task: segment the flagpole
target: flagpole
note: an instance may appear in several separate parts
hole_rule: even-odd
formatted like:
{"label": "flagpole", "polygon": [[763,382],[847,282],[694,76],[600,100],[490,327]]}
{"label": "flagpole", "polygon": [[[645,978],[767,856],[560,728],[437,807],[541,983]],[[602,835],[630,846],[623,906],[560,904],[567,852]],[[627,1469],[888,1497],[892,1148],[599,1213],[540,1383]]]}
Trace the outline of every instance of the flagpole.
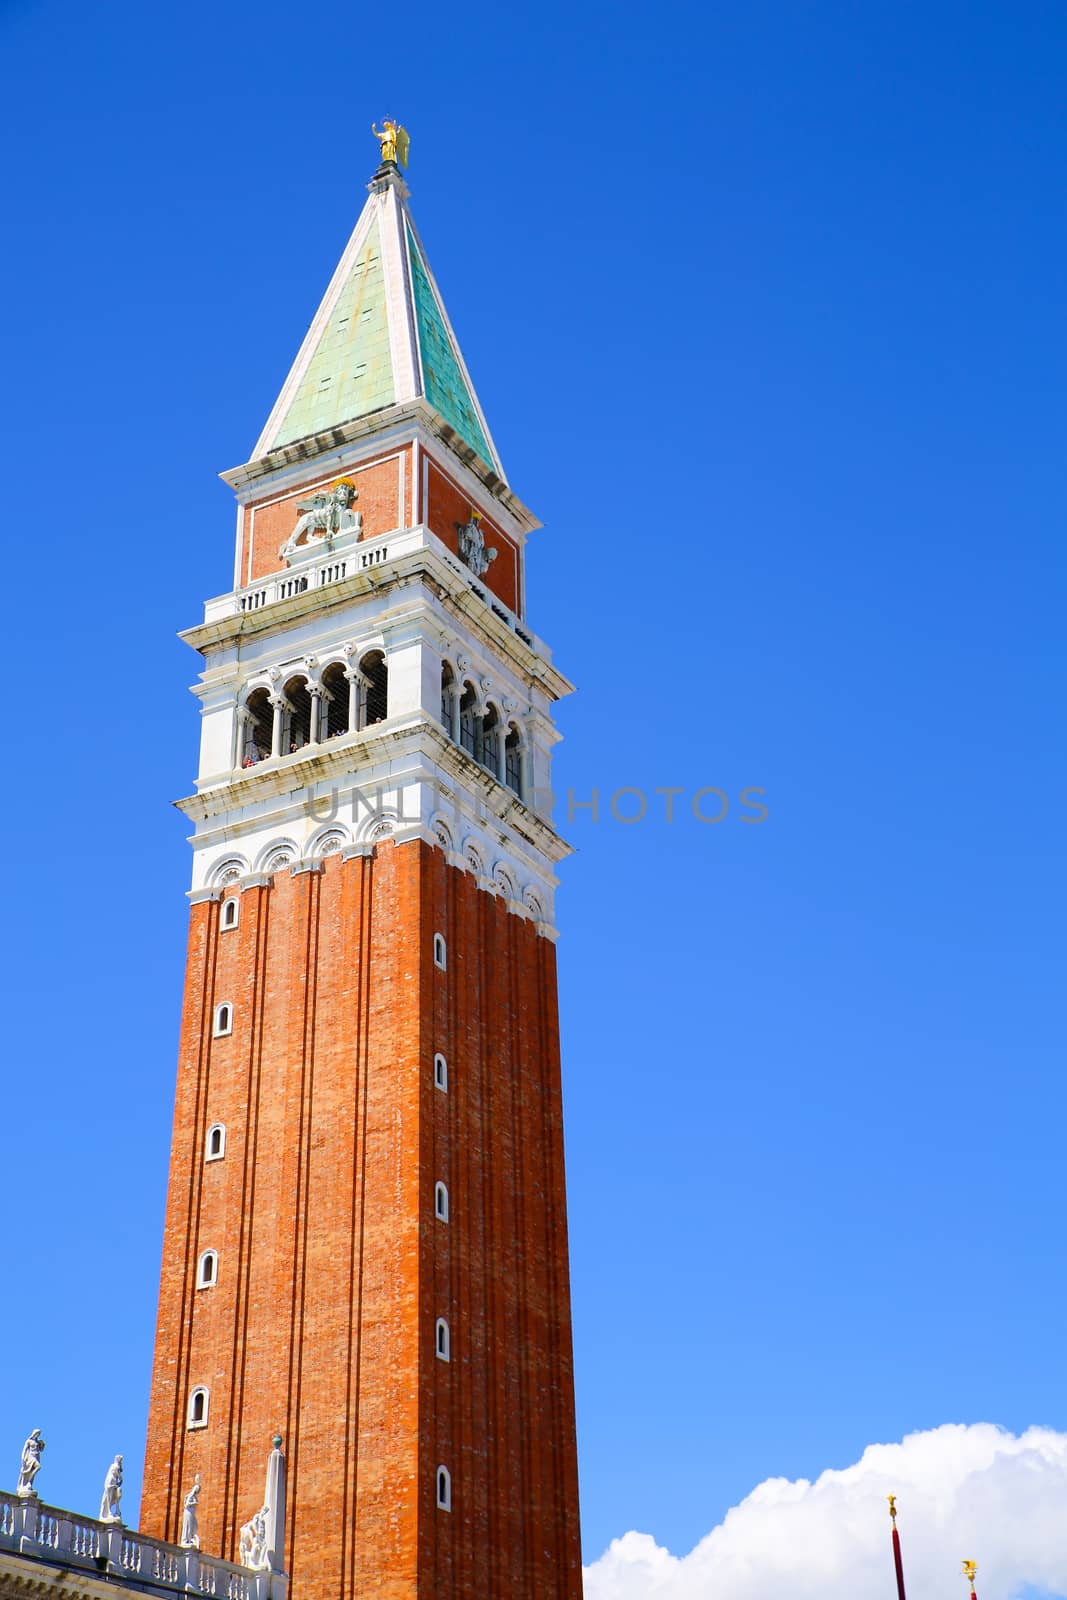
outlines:
{"label": "flagpole", "polygon": [[972,1560],[963,1560],[963,1574],[968,1581],[970,1586],[970,1600],[977,1600],[976,1593],[974,1585],[977,1568],[977,1563]]}
{"label": "flagpole", "polygon": [[892,1524],[892,1543],[895,1567],[898,1600],[906,1600],[900,1539],[896,1524],[896,1495],[888,1495],[889,1508]]}

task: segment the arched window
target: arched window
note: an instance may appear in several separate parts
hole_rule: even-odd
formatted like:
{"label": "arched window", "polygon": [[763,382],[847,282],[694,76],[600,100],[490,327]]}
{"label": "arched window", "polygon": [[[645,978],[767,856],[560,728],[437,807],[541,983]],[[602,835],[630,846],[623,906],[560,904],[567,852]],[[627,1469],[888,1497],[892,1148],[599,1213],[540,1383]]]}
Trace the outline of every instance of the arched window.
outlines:
{"label": "arched window", "polygon": [[273,709],[270,703],[269,692],[266,688],[258,688],[250,694],[242,710],[241,725],[243,737],[242,747],[239,753],[239,764],[243,767],[251,767],[272,755]]}
{"label": "arched window", "polygon": [[230,1002],[223,1002],[215,1009],[213,1033],[217,1037],[226,1036],[232,1033],[233,1013],[233,1008]]}
{"label": "arched window", "polygon": [[522,769],[523,763],[521,738],[513,723],[507,732],[504,749],[505,759],[505,783],[519,798],[523,798],[523,782]]}
{"label": "arched window", "polygon": [[322,678],[324,693],[321,713],[320,739],[335,738],[349,731],[350,685],[344,666],[335,662],[324,671]]}
{"label": "arched window", "polygon": [[222,903],[220,915],[220,930],[227,931],[236,928],[239,922],[240,908],[239,898],[235,895],[227,897]]}
{"label": "arched window", "polygon": [[450,1361],[450,1334],[448,1322],[443,1318],[438,1318],[436,1323],[435,1336],[435,1351],[437,1358],[446,1362]]}
{"label": "arched window", "polygon": [[388,715],[388,670],[385,655],[381,650],[369,652],[358,664],[365,681],[363,693],[363,713],[360,726],[369,727],[384,721]]}
{"label": "arched window", "polygon": [[187,1410],[187,1425],[190,1429],[206,1427],[208,1421],[209,1399],[209,1392],[206,1387],[198,1386],[191,1391]]}
{"label": "arched window", "polygon": [[447,952],[445,938],[439,933],[435,933],[433,941],[433,958],[435,966],[442,970],[447,970]]}
{"label": "arched window", "polygon": [[283,723],[282,754],[294,753],[309,745],[311,730],[311,697],[306,676],[294,676],[284,685],[284,695],[288,704]]}
{"label": "arched window", "polygon": [[436,1500],[437,1508],[447,1511],[452,1511],[452,1490],[450,1473],[445,1465],[441,1465],[437,1468],[436,1477]]}
{"label": "arched window", "polygon": [[212,1161],[221,1159],[225,1155],[226,1135],[225,1124],[217,1123],[208,1128],[205,1144],[205,1160]]}
{"label": "arched window", "polygon": [[435,1215],[437,1219],[447,1223],[449,1219],[449,1201],[447,1188],[444,1183],[439,1181],[435,1186]]}
{"label": "arched window", "polygon": [[212,1249],[203,1252],[199,1258],[197,1272],[197,1288],[201,1289],[214,1286],[217,1282],[218,1268],[218,1252]]}
{"label": "arched window", "polygon": [[501,730],[499,713],[494,705],[490,704],[485,716],[482,720],[482,731],[481,746],[478,756],[480,763],[496,777],[501,777],[500,761],[501,753]]}
{"label": "arched window", "polygon": [[436,1053],[434,1059],[434,1081],[435,1087],[447,1093],[448,1087],[448,1066],[446,1058],[442,1053]]}
{"label": "arched window", "polygon": [[480,718],[476,713],[477,697],[473,686],[468,683],[464,685],[459,710],[460,735],[459,740],[461,747],[476,760],[480,739]]}
{"label": "arched window", "polygon": [[441,664],[441,722],[450,739],[456,739],[455,723],[456,687],[454,675],[450,664],[446,661]]}

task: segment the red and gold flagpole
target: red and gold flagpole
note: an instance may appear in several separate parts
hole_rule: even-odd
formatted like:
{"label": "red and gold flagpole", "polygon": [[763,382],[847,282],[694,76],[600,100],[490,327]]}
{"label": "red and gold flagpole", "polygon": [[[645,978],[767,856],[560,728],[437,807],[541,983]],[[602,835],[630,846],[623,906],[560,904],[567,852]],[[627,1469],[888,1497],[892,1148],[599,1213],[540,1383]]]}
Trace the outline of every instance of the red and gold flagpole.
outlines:
{"label": "red and gold flagpole", "polygon": [[892,1543],[896,1576],[898,1600],[906,1600],[900,1539],[896,1524],[896,1495],[889,1495],[888,1500],[892,1526]]}
{"label": "red and gold flagpole", "polygon": [[972,1560],[964,1560],[962,1565],[963,1569],[963,1574],[969,1583],[970,1587],[970,1600],[977,1600],[974,1584],[977,1568],[977,1563]]}

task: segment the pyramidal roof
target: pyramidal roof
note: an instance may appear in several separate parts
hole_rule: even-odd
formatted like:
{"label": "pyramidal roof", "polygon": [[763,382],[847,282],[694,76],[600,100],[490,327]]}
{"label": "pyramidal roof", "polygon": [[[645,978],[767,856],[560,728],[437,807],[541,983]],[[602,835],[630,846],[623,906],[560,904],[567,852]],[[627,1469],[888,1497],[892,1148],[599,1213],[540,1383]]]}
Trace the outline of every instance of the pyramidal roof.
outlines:
{"label": "pyramidal roof", "polygon": [[369,186],[370,194],[255,449],[254,459],[308,436],[354,421],[390,406],[422,397],[503,482],[507,481],[442,300],[408,209],[408,192],[397,168],[389,162],[379,169]]}

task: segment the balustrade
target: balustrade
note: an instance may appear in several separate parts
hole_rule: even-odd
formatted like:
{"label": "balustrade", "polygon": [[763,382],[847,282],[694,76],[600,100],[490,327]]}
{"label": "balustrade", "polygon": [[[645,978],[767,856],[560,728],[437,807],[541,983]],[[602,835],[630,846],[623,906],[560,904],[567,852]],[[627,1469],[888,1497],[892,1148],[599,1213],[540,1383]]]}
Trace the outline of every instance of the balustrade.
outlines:
{"label": "balustrade", "polygon": [[250,614],[281,601],[328,586],[419,550],[429,550],[465,581],[474,595],[526,645],[550,661],[550,652],[540,639],[523,626],[515,614],[496,596],[475,580],[472,572],[428,528],[421,526],[389,533],[372,540],[358,541],[352,536],[338,538],[328,551],[322,543],[298,549],[288,570],[207,602],[204,619],[210,623],[238,613]]}
{"label": "balustrade", "polygon": [[224,1559],[163,1542],[115,1523],[105,1523],[44,1505],[34,1497],[21,1497],[0,1492],[0,1549],[99,1572],[103,1561],[120,1578],[126,1573],[144,1594],[154,1590],[189,1593],[228,1600],[286,1600],[287,1578],[283,1573],[253,1572]]}

